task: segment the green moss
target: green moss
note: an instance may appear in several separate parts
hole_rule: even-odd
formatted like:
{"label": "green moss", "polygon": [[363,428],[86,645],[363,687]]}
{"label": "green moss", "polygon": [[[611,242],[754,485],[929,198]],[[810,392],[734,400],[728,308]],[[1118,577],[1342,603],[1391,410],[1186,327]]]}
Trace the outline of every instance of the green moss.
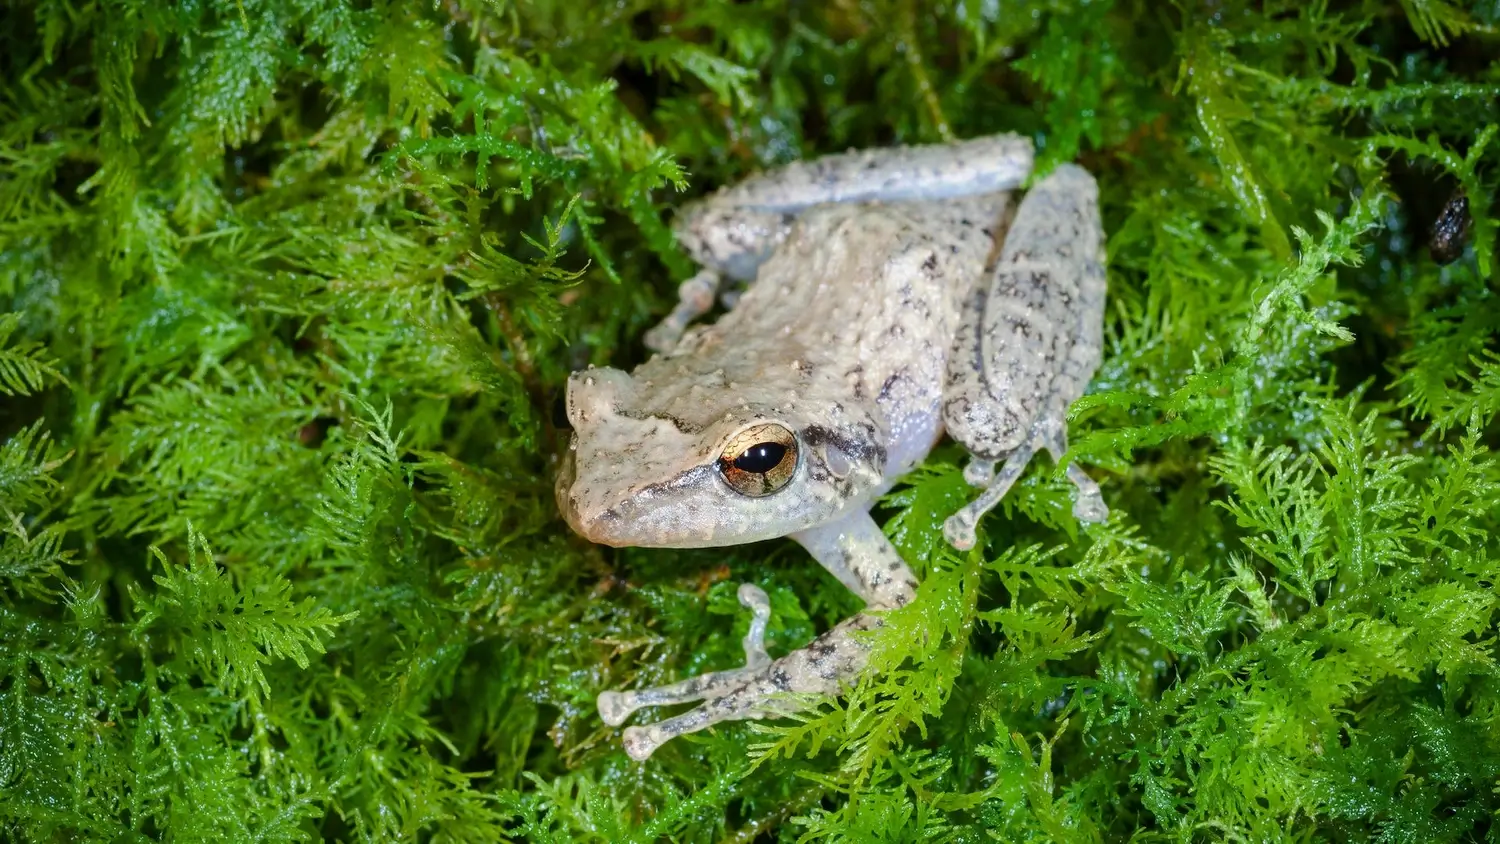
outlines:
{"label": "green moss", "polygon": [[[699,2],[349,3],[344,0],[10,0],[0,38],[0,839],[23,841],[557,840],[632,841],[1466,841],[1493,840],[1500,762],[1495,583],[1500,580],[1500,328],[1493,201],[1500,178],[1500,7],[1493,2],[1200,2]],[[1075,455],[1100,478],[1114,518],[1089,530],[1073,522],[1068,484],[1040,460],[985,525],[987,545],[967,556],[946,549],[937,527],[965,493],[955,449],[943,448],[877,512],[924,583],[878,636],[878,675],[796,720],[729,726],[667,745],[647,766],[630,763],[592,709],[596,692],[734,665],[745,623],[733,584],[750,579],[773,597],[772,653],[791,649],[856,608],[854,598],[787,541],[712,552],[605,550],[571,537],[551,504],[551,402],[569,370],[594,362],[629,366],[690,266],[666,228],[673,206],[758,168],[841,148],[972,136],[1006,129],[1034,136],[1045,164],[1078,159],[1100,177],[1111,259],[1105,366],[1071,417]],[[1467,254],[1441,267],[1426,252],[1427,229],[1455,188],[1465,191],[1474,217]]]}

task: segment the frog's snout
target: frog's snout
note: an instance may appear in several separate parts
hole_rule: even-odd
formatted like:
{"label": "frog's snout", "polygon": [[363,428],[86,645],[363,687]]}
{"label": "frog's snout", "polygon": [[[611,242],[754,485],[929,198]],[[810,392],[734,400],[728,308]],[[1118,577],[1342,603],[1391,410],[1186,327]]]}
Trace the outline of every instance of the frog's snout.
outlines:
{"label": "frog's snout", "polygon": [[611,508],[590,504],[586,489],[579,485],[575,451],[571,448],[565,452],[555,488],[555,494],[558,507],[565,521],[574,532],[593,543],[617,546],[627,544],[616,535],[620,520],[617,513]]}
{"label": "frog's snout", "polygon": [[571,511],[570,492],[576,480],[576,468],[575,445],[571,440],[563,453],[554,487],[555,499],[560,511],[570,526],[574,523]]}
{"label": "frog's snout", "polygon": [[618,547],[634,544],[618,534],[621,521],[613,510],[597,510],[589,513],[581,509],[571,497],[566,501],[562,501],[560,496],[560,504],[565,519],[574,532],[593,543]]}

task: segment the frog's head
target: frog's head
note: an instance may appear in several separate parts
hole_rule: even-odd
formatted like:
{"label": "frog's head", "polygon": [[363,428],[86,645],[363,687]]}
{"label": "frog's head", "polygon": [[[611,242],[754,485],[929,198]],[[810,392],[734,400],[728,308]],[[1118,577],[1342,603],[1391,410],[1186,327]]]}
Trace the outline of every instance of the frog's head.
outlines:
{"label": "frog's head", "polygon": [[[607,367],[573,374],[567,388],[567,413],[574,432],[555,488],[559,507],[570,527],[589,540],[613,546],[686,547],[725,546],[784,536],[828,521],[850,506],[864,506],[881,485],[886,456],[879,430],[873,420],[849,411],[813,384],[800,384],[806,391],[778,389],[776,402],[757,400],[754,385],[742,388],[721,369],[676,379],[652,379],[654,360],[633,376]],[[686,385],[674,390],[667,381]]]}

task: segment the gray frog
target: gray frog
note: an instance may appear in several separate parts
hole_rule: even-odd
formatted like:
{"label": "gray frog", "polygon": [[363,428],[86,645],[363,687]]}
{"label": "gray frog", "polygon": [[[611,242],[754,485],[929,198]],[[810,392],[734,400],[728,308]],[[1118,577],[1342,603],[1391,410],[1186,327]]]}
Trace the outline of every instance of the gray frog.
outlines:
{"label": "gray frog", "polygon": [[[960,550],[974,545],[976,521],[998,503],[1039,448],[1060,458],[1066,450],[1065,414],[1099,365],[1106,278],[1095,180],[1078,166],[1062,165],[1016,201],[1012,193],[1033,169],[1033,149],[1027,139],[1005,134],[951,144],[849,152],[766,172],[687,207],[677,218],[677,238],[704,269],[681,287],[679,306],[646,339],[658,354],[631,373],[604,367],[574,373],[567,386],[567,414],[574,431],[556,487],[560,510],[576,533],[606,545],[686,548],[728,546],[789,535],[867,604],[867,611],[842,622],[803,648],[773,661],[762,646],[770,605],[760,588],[744,583],[738,597],[754,614],[742,669],[711,673],[659,688],[600,694],[597,706],[605,723],[616,727],[639,707],[706,701],[685,714],[623,731],[626,752],[641,761],[667,740],[725,720],[770,717],[792,711],[797,695],[836,693],[865,669],[869,648],[858,634],[882,623],[874,612],[901,607],[915,597],[916,579],[868,513],[873,502],[922,461],[945,431],[972,454],[963,476],[984,493],[945,522],[945,537]],[[1099,521],[1108,514],[1095,481],[1070,464],[1078,519]],[[712,326],[687,326],[710,308],[725,277],[752,284]]]}

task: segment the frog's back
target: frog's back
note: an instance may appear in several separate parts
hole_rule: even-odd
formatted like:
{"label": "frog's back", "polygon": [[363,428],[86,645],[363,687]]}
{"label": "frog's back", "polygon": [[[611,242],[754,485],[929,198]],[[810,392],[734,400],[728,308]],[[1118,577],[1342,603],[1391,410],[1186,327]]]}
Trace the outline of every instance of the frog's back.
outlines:
{"label": "frog's back", "polygon": [[1008,194],[993,194],[955,200],[817,206],[802,215],[733,309],[714,325],[694,330],[673,355],[692,354],[707,368],[732,373],[727,380],[777,389],[790,365],[848,403],[871,405],[884,422],[889,453],[887,476],[896,478],[921,460],[941,432],[940,405],[945,366],[964,303],[990,255],[996,232],[1007,220]]}

